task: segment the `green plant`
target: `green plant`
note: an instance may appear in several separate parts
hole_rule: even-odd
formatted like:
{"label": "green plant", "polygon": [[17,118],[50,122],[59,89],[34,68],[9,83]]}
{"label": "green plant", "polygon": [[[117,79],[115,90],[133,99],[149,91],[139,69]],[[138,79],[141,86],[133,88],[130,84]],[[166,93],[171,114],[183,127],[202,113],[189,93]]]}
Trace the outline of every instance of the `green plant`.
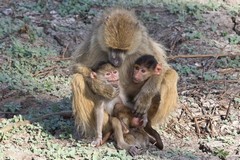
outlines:
{"label": "green plant", "polygon": [[187,76],[191,74],[193,74],[200,75],[200,71],[196,68],[198,67],[193,66],[183,65],[177,64],[172,65],[174,66],[174,67],[178,72],[179,73],[182,75]]}
{"label": "green plant", "polygon": [[203,79],[206,81],[208,81],[220,79],[218,75],[215,73],[211,73],[205,72],[203,75]]}
{"label": "green plant", "polygon": [[167,6],[167,7],[171,13],[178,14],[183,14],[187,15],[187,14],[191,15],[195,15],[194,14],[202,12],[204,9],[204,5],[200,4],[201,3],[187,1],[177,0],[173,1],[173,0],[171,1],[164,1],[164,2]]}
{"label": "green plant", "polygon": [[232,35],[234,36],[229,36],[228,39],[230,44],[240,44],[240,36],[236,35]]}
{"label": "green plant", "polygon": [[207,3],[204,5],[207,9],[212,11],[216,11],[222,7],[224,5],[222,3],[217,1],[209,0],[208,3]]}
{"label": "green plant", "polygon": [[1,38],[8,35],[9,34],[13,33],[19,30],[24,24],[24,22],[18,19],[13,19],[10,17],[1,17],[0,20],[0,38]]}
{"label": "green plant", "polygon": [[88,0],[64,0],[59,6],[58,11],[60,15],[65,16],[71,14],[79,14],[83,16],[86,16],[91,7],[96,3],[96,2]]}
{"label": "green plant", "polygon": [[215,155],[219,157],[220,159],[225,160],[226,158],[229,154],[229,152],[224,150],[225,149],[221,149],[215,148],[214,153],[213,151],[214,155]]}
{"label": "green plant", "polygon": [[234,100],[236,103],[240,103],[240,98],[235,97]]}
{"label": "green plant", "polygon": [[237,16],[238,15],[240,10],[240,6],[238,5],[229,5],[225,4],[224,7],[225,8],[226,8],[230,15],[233,16]]}
{"label": "green plant", "polygon": [[198,31],[191,31],[186,33],[186,37],[191,40],[196,39],[200,39],[202,37],[202,33]]}
{"label": "green plant", "polygon": [[69,62],[54,62],[49,60],[49,56],[57,56],[57,53],[53,49],[39,46],[37,47],[27,42],[23,43],[16,39],[12,39],[12,44],[10,48],[7,52],[7,56],[11,57],[11,63],[6,63],[2,64],[1,68],[4,72],[0,72],[0,82],[8,84],[12,89],[16,89],[25,92],[31,92],[35,91],[42,92],[49,92],[49,94],[53,94],[59,96],[69,94],[69,77],[64,77],[60,75],[50,76],[43,76],[46,74],[40,74],[47,69],[47,74],[49,69],[55,66],[57,68],[63,66],[67,66]]}
{"label": "green plant", "polygon": [[222,68],[230,68],[228,67],[236,68],[240,67],[240,62],[239,64],[240,58],[240,56],[237,56],[233,58],[229,57],[225,57],[219,58],[216,62],[216,66]]}
{"label": "green plant", "polygon": [[163,2],[166,6],[167,9],[173,14],[177,14],[178,18],[180,22],[184,22],[186,18],[186,17],[191,16],[195,17],[198,21],[199,19],[198,23],[202,23],[204,20],[202,16],[202,12],[203,13],[210,10],[212,11],[216,11],[220,9],[223,6],[222,3],[220,3],[216,1],[208,1],[208,3],[200,3],[196,1],[184,0],[163,0]]}
{"label": "green plant", "polygon": [[221,36],[226,37],[228,33],[226,31],[222,31],[221,34]]}
{"label": "green plant", "polygon": [[15,102],[11,102],[6,104],[1,108],[4,112],[12,112],[13,113],[19,111],[21,109],[21,105],[19,104],[13,103]]}
{"label": "green plant", "polygon": [[150,14],[152,13],[145,11],[147,12],[142,12],[140,16],[140,17],[143,21],[152,22],[156,22],[159,18],[160,17],[156,14]]}

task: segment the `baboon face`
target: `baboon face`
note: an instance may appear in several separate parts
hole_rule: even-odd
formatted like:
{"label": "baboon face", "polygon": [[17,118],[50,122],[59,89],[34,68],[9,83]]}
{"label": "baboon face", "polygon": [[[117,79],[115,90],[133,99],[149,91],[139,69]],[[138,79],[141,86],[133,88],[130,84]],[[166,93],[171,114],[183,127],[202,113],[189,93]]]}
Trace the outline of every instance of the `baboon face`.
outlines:
{"label": "baboon face", "polygon": [[122,50],[114,49],[110,49],[110,50],[108,54],[108,59],[111,64],[116,67],[120,67],[125,59],[126,55],[126,51]]}
{"label": "baboon face", "polygon": [[102,49],[108,53],[108,60],[112,65],[116,67],[120,67],[124,61],[125,57],[132,53],[134,53],[137,49],[141,43],[143,35],[143,30],[144,30],[140,23],[132,12],[119,10],[114,10],[104,17],[98,32],[98,41],[101,46]]}

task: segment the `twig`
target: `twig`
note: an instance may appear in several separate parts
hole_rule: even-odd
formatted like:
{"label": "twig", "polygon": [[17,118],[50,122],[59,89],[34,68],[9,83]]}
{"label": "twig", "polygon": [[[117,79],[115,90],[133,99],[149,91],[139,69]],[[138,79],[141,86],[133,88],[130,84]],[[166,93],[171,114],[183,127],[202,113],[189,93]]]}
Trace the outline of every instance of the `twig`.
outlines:
{"label": "twig", "polygon": [[168,128],[172,131],[174,131],[176,136],[180,138],[182,138],[186,136],[184,135],[180,132],[176,130],[176,129],[171,126]]}
{"label": "twig", "polygon": [[64,49],[62,55],[61,59],[62,58],[66,57],[65,56],[66,51],[68,50],[69,44],[69,42]]}
{"label": "twig", "polygon": [[26,120],[14,123],[9,124],[6,126],[0,129],[0,132],[5,133],[13,129],[13,128],[17,128],[18,127],[23,126],[34,123],[35,122],[42,120],[54,115],[59,115],[65,117],[71,117],[72,115],[72,111],[64,111],[60,112],[52,113],[36,118],[32,120]]}
{"label": "twig", "polygon": [[236,105],[236,101],[235,103],[234,99],[240,92],[238,92],[234,95],[236,96],[233,96],[233,97],[230,101],[228,105],[228,106],[225,118],[226,120],[228,118],[230,111],[231,106],[232,102],[234,107]]}
{"label": "twig", "polygon": [[216,56],[210,65],[206,68],[205,72],[207,72],[215,63],[219,57],[217,56]]}
{"label": "twig", "polygon": [[48,59],[51,60],[54,62],[62,61],[69,60],[73,60],[73,57],[52,57]]}
{"label": "twig", "polygon": [[195,90],[195,88],[206,88],[206,83],[211,84],[217,83],[215,84],[224,83],[240,83],[239,80],[240,79],[226,80],[220,79],[222,80],[213,80],[203,81],[205,82],[201,81],[197,81],[197,84],[193,84],[195,82],[193,81],[192,81],[192,85],[190,86],[182,86],[178,87],[178,90],[179,92],[193,89]]}
{"label": "twig", "polygon": [[199,54],[197,55],[183,55],[169,56],[168,59],[173,60],[179,58],[202,58],[217,57],[227,57],[227,56],[231,57],[240,56],[240,54]]}
{"label": "twig", "polygon": [[180,115],[178,119],[179,122],[180,120],[181,119],[183,114],[186,112],[184,108],[182,108]]}
{"label": "twig", "polygon": [[33,73],[33,77],[37,77],[35,76],[46,74],[52,70],[58,67],[56,64],[55,66],[47,67],[41,71],[39,71],[34,74]]}
{"label": "twig", "polygon": [[214,116],[207,114],[203,115],[199,115],[195,117],[199,119],[204,119],[205,120],[210,118],[214,120],[218,120],[219,118],[220,117],[216,115]]}
{"label": "twig", "polygon": [[195,128],[197,133],[197,135],[200,139],[200,129],[198,124],[197,119],[195,116],[193,119],[195,124]]}
{"label": "twig", "polygon": [[186,112],[186,113],[190,114],[187,116],[189,116],[191,120],[192,120],[194,116],[193,115],[191,111],[188,107],[189,106],[183,105]]}
{"label": "twig", "polygon": [[231,106],[232,102],[234,106],[235,105],[235,101],[232,99],[231,99],[228,106],[225,117],[226,120],[228,118],[230,111]]}
{"label": "twig", "polygon": [[207,83],[240,83],[239,80],[240,79],[235,79],[237,80],[216,80],[204,81]]}

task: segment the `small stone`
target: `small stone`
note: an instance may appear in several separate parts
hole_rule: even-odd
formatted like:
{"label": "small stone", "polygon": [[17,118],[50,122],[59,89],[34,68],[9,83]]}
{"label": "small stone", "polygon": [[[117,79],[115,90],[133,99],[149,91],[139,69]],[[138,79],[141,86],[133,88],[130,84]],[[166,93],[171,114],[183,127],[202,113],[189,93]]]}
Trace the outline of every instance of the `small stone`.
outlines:
{"label": "small stone", "polygon": [[50,14],[54,15],[58,13],[54,10],[53,10],[49,12],[51,13]]}
{"label": "small stone", "polygon": [[13,14],[13,10],[10,8],[3,10],[3,14],[8,15],[12,15]]}

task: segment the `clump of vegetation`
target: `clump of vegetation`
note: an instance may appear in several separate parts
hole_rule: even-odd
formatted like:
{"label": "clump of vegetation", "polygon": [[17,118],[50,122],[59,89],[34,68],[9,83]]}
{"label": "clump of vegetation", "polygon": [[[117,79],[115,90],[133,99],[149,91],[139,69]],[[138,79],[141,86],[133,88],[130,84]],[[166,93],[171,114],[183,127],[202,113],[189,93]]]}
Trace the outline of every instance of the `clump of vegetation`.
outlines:
{"label": "clump of vegetation", "polygon": [[57,84],[62,85],[66,85],[67,88],[68,78],[60,75],[56,75],[46,76],[44,75],[50,73],[52,68],[58,69],[64,66],[67,66],[67,63],[57,62],[50,60],[50,56],[51,58],[57,57],[57,52],[49,48],[38,46],[34,47],[31,43],[27,42],[21,42],[16,39],[12,39],[12,43],[9,49],[6,54],[10,59],[8,63],[4,63],[1,67],[2,72],[0,74],[0,82],[11,86],[11,89],[16,89],[20,90],[24,92],[32,92],[34,91],[45,92],[43,91],[52,92],[54,95],[59,93],[54,92],[59,89]]}
{"label": "clump of vegetation", "polygon": [[228,67],[235,68],[239,68],[240,66],[240,62],[239,64],[240,60],[240,56],[236,56],[235,58],[227,57],[221,58],[216,61],[216,66],[222,68],[230,68]]}
{"label": "clump of vegetation", "polygon": [[59,15],[65,16],[71,14],[78,14],[82,16],[84,16],[88,15],[88,13],[92,6],[97,4],[98,3],[94,1],[84,0],[72,0],[66,1],[68,0],[64,1],[62,1],[64,2],[59,5],[58,12],[61,14]]}
{"label": "clump of vegetation", "polygon": [[221,160],[225,160],[226,158],[229,154],[229,152],[224,150],[225,149],[218,149],[216,148],[214,152],[214,155],[218,156]]}

